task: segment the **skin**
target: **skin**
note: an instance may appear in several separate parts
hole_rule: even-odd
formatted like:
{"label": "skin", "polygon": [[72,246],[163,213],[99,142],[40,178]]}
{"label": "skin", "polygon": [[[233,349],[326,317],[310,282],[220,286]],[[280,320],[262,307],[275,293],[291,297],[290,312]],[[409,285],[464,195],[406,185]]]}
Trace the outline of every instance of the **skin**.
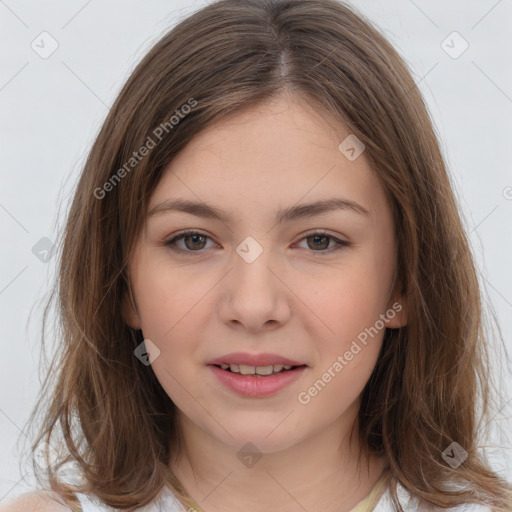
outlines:
{"label": "skin", "polygon": [[[180,212],[159,213],[147,219],[128,266],[136,304],[126,312],[127,322],[155,344],[161,352],[151,366],[163,388],[179,409],[178,417],[184,440],[184,450],[171,461],[171,468],[196,502],[207,512],[238,510],[295,512],[305,510],[349,511],[370,492],[387,463],[373,456],[357,465],[361,448],[356,439],[349,440],[350,429],[355,424],[362,391],[376,363],[384,332],[384,328],[307,404],[300,404],[296,396],[309,388],[346,351],[361,332],[372,325],[398,301],[404,307],[393,319],[386,320],[386,327],[396,328],[406,324],[405,306],[393,282],[396,253],[391,210],[382,187],[364,153],[352,162],[337,147],[350,133],[345,126],[290,94],[283,94],[273,100],[238,113],[204,130],[172,161],[151,197],[148,211],[161,202],[175,197],[208,202],[233,215],[227,223]],[[206,362],[234,351],[276,353],[309,365],[296,382],[267,398],[242,398],[220,384]],[[276,209],[334,197],[349,199],[368,209],[369,215],[339,210],[278,225],[275,220]],[[264,250],[254,262],[248,264],[235,250],[248,235],[254,238]],[[251,467],[244,466],[236,454],[248,441],[254,444],[263,456]],[[177,253],[164,243],[186,229],[198,229],[207,239],[191,237],[175,242],[186,254]],[[315,241],[311,231],[326,230],[331,238]],[[335,239],[351,243],[337,251]]]}

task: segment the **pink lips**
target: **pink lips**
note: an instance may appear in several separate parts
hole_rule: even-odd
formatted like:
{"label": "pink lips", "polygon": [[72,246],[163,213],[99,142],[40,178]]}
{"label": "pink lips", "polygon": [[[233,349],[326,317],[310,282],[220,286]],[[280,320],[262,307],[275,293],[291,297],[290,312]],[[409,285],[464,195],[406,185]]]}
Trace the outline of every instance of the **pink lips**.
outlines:
{"label": "pink lips", "polygon": [[[208,364],[213,373],[225,387],[242,396],[255,398],[268,396],[276,393],[292,383],[301,376],[307,365],[275,354],[267,353],[258,354],[238,353],[232,353],[212,360]],[[224,370],[220,368],[220,364],[240,364],[253,366],[288,365],[296,367],[273,375],[266,376],[243,375]]]}

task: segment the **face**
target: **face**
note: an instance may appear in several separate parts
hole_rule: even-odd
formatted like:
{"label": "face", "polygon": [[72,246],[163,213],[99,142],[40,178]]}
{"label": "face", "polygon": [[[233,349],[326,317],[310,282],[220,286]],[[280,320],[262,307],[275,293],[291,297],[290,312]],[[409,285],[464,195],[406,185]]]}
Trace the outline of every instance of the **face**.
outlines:
{"label": "face", "polygon": [[[237,114],[203,131],[171,162],[151,197],[146,222],[130,260],[129,271],[136,305],[127,312],[127,320],[160,350],[151,367],[164,389],[179,409],[180,424],[197,427],[217,441],[238,449],[250,441],[263,452],[282,450],[321,433],[338,422],[354,420],[361,393],[377,361],[385,327],[396,328],[405,323],[405,310],[394,288],[395,245],[392,214],[384,192],[366,158],[339,144],[351,134],[343,125],[290,96],[284,96]],[[184,201],[203,204],[191,208]]]}

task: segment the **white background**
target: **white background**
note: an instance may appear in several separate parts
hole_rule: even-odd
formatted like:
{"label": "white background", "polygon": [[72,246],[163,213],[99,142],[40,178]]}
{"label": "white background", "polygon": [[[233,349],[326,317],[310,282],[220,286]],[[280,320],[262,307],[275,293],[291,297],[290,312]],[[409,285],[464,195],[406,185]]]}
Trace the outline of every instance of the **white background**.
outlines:
{"label": "white background", "polygon": [[[2,235],[0,274],[1,353],[0,362],[0,498],[13,497],[35,486],[28,468],[25,480],[19,471],[17,442],[40,387],[38,372],[41,310],[37,308],[53,280],[55,258],[44,264],[32,252],[32,248],[42,237],[57,240],[57,227],[63,224],[69,199],[89,147],[119,89],[141,56],[175,23],[207,2],[179,0],[121,1],[73,0],[47,2],[0,0],[0,25],[2,34],[0,79],[1,145],[0,231]],[[449,2],[418,0],[353,0],[353,4],[380,27],[410,65],[432,113],[454,181],[486,293],[485,301],[494,307],[508,353],[512,353],[512,173],[511,169],[512,153],[512,2],[508,0],[453,0]],[[493,423],[502,430],[494,436],[492,454],[495,469],[512,481],[511,376],[508,372],[498,413]],[[440,44],[455,30],[469,43],[469,47],[458,59],[451,58]],[[58,48],[48,59],[42,59],[30,45],[45,30],[58,42]],[[446,43],[459,50],[461,42],[451,36]]]}

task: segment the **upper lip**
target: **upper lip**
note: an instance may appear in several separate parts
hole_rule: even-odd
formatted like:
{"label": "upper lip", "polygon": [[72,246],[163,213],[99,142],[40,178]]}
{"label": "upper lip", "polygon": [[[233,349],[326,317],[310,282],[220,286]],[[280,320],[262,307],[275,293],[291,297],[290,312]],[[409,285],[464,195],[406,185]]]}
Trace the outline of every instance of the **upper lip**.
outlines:
{"label": "upper lip", "polygon": [[277,354],[267,353],[254,354],[239,352],[235,353],[232,353],[221,356],[210,361],[206,364],[212,365],[231,364],[240,364],[252,366],[266,366],[283,364],[281,365],[302,366],[306,364],[282,356]]}

